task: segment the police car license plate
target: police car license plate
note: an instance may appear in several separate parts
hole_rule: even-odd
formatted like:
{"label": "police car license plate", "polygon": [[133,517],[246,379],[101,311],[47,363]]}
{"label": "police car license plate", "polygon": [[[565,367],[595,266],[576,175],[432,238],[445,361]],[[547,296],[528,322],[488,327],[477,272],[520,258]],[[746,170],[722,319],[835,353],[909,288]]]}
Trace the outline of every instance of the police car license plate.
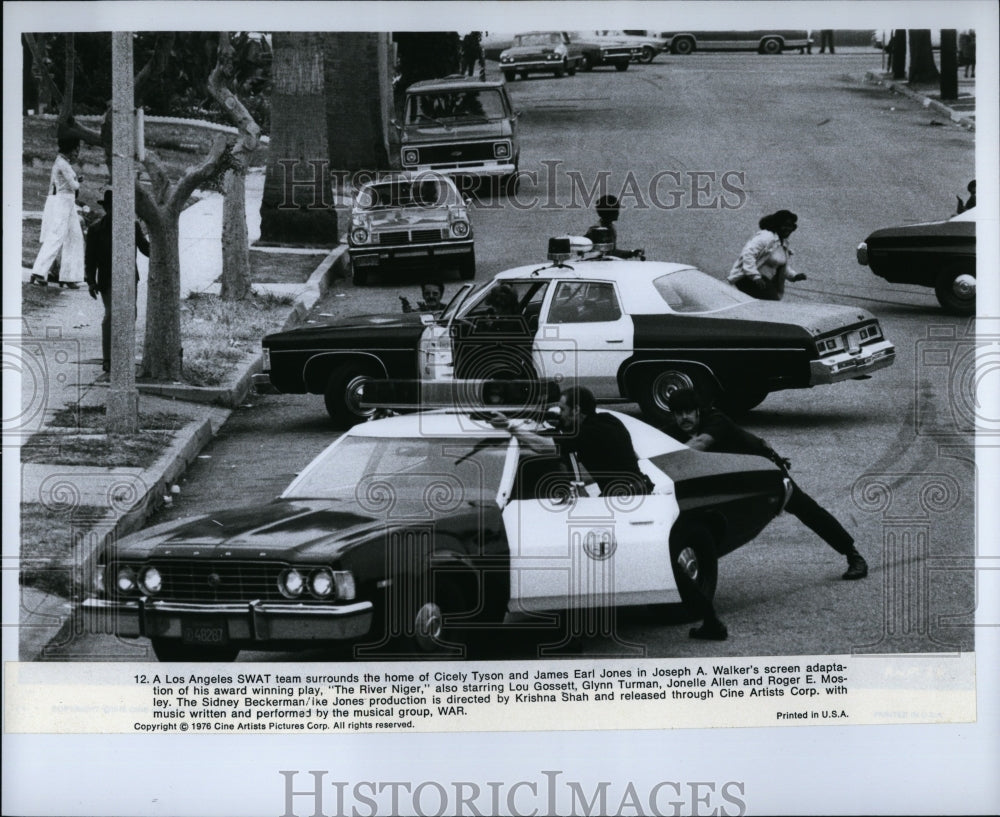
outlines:
{"label": "police car license plate", "polygon": [[223,645],[228,643],[228,631],[225,620],[220,619],[201,619],[182,622],[182,642],[186,644],[211,645]]}

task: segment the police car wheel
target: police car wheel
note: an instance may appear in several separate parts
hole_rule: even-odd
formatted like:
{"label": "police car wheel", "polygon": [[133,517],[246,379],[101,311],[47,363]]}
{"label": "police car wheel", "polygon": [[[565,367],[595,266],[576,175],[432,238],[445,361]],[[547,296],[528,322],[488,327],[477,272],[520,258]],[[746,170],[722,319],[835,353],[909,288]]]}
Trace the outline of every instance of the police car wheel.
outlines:
{"label": "police car wheel", "polygon": [[453,614],[465,612],[467,608],[464,591],[457,581],[446,579],[438,579],[434,584],[434,591],[423,597],[418,597],[412,608],[409,622],[412,629],[407,638],[416,652],[427,655],[440,655],[458,658],[465,654],[466,647],[450,618]]}
{"label": "police car wheel", "polygon": [[218,647],[186,644],[177,639],[151,638],[153,651],[158,661],[163,662],[230,662],[235,660],[240,650],[236,646]]}
{"label": "police car wheel", "polygon": [[684,371],[673,369],[663,369],[651,373],[638,384],[638,392],[637,399],[643,412],[651,421],[661,423],[670,420],[669,397],[672,392],[680,388],[696,389],[696,383],[693,377]]}
{"label": "police car wheel", "polygon": [[708,526],[703,523],[688,523],[677,527],[671,534],[670,547],[671,566],[682,602],[689,607],[697,608],[700,601],[712,601],[716,591],[718,575],[718,559],[714,535]]}
{"label": "police car wheel", "polygon": [[936,282],[935,293],[938,300],[944,310],[952,314],[961,315],[974,315],[976,310],[976,276],[960,269],[944,270]]}
{"label": "police car wheel", "polygon": [[347,363],[333,370],[328,379],[324,394],[325,406],[336,427],[346,428],[368,419],[377,410],[373,408],[364,408],[360,405],[361,391],[364,383],[381,378],[362,363]]}

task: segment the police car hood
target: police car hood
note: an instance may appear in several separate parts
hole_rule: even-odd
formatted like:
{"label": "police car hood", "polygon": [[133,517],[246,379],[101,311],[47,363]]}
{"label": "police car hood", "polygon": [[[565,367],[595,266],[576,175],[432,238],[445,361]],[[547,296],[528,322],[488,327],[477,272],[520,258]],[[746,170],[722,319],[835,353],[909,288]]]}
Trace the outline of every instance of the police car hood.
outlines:
{"label": "police car hood", "polygon": [[406,501],[394,502],[390,519],[386,508],[367,509],[352,500],[278,500],[265,505],[222,511],[145,530],[124,539],[118,546],[117,558],[142,559],[156,557],[212,559],[219,558],[266,560],[271,559],[300,561],[315,558],[326,560],[338,557],[351,548],[411,524],[413,519],[427,519],[427,506],[421,502],[413,503],[414,507],[405,507]]}
{"label": "police car hood", "polygon": [[267,335],[262,344],[270,349],[297,348],[305,341],[319,342],[327,339],[348,341],[353,338],[363,339],[368,349],[374,341],[390,344],[394,341],[411,341],[414,349],[424,327],[420,313],[389,313],[351,316],[317,325],[312,325]]}

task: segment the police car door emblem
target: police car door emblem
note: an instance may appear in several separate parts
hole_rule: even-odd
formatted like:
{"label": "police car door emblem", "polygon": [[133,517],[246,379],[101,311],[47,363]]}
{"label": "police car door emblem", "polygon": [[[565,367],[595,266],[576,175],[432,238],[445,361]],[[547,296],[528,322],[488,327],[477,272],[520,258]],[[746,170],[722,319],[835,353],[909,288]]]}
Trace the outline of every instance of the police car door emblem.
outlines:
{"label": "police car door emblem", "polygon": [[594,560],[605,560],[611,557],[617,549],[617,543],[612,529],[591,529],[584,538],[583,547],[586,554]]}

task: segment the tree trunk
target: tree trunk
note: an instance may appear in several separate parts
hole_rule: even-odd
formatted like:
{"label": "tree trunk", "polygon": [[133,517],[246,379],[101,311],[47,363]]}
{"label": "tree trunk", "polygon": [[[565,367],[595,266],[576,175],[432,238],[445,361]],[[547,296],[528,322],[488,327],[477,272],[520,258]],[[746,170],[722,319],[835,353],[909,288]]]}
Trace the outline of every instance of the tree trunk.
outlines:
{"label": "tree trunk", "polygon": [[234,51],[228,31],[219,32],[216,65],[208,79],[207,86],[209,93],[239,130],[239,135],[230,150],[228,160],[229,166],[224,175],[223,182],[222,273],[221,300],[242,300],[251,294],[248,234],[246,219],[245,194],[245,180],[249,158],[259,144],[260,128],[229,86],[234,78]]}
{"label": "tree trunk", "polygon": [[912,83],[936,83],[939,79],[939,73],[934,61],[931,43],[931,30],[908,30],[910,58],[908,81]]}
{"label": "tree trunk", "polygon": [[906,75],[907,41],[906,30],[894,30],[891,42],[890,57],[890,65],[893,80],[903,80]]}
{"label": "tree trunk", "polygon": [[326,45],[330,35],[320,32],[274,32],[273,39],[271,118],[271,134],[261,212],[261,244],[296,244],[331,247],[339,243],[337,215],[333,208],[326,112]]}
{"label": "tree trunk", "polygon": [[956,100],[958,96],[957,30],[941,30],[941,56],[940,96],[942,100]]}
{"label": "tree trunk", "polygon": [[146,222],[149,233],[150,252],[147,282],[147,302],[145,336],[141,373],[143,377],[155,380],[178,381],[182,378],[182,357],[179,302],[180,298],[179,215],[166,212],[163,219],[151,219]]}
{"label": "tree trunk", "polygon": [[249,257],[249,246],[245,200],[246,178],[245,169],[230,168],[225,172],[223,182],[223,206],[221,299],[225,301],[230,300],[241,300],[248,297],[252,291]]}

